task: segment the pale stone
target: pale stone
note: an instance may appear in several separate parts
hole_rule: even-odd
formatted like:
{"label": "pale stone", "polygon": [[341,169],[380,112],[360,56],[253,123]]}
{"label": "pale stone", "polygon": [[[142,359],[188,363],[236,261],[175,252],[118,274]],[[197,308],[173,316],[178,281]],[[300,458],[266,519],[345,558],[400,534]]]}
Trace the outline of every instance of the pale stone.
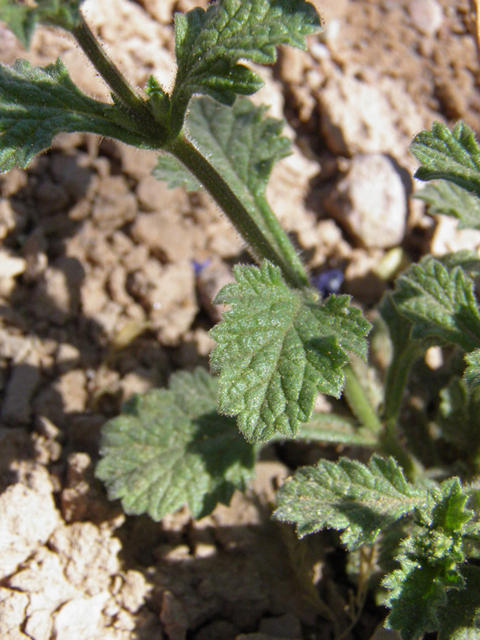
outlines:
{"label": "pale stone", "polygon": [[363,247],[372,248],[386,248],[396,246],[402,242],[405,231],[407,212],[407,194],[400,175],[390,158],[382,154],[367,154],[354,157],[346,174],[335,187],[326,199],[324,204],[329,213],[334,216]]}
{"label": "pale stone", "polygon": [[2,516],[0,520],[0,577],[6,576],[12,573],[20,563],[26,560],[39,543],[43,544],[48,540],[59,522],[59,516],[55,508],[51,493],[40,493],[22,484],[18,483],[7,488],[0,496],[0,512]]}

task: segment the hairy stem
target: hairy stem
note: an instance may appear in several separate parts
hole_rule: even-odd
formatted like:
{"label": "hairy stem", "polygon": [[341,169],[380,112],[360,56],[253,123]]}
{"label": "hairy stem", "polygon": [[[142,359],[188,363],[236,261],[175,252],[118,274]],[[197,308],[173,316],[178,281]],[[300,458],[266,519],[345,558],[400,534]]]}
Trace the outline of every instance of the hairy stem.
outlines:
{"label": "hairy stem", "polygon": [[167,131],[155,118],[146,103],[133,87],[129,83],[103,49],[83,17],[81,15],[79,25],[72,30],[72,34],[86,55],[104,80],[123,104],[132,114],[151,139],[153,147],[157,141],[159,148],[167,136]]}
{"label": "hairy stem", "polygon": [[388,370],[385,388],[385,402],[383,414],[383,419],[387,422],[396,422],[400,409],[404,390],[409,370],[412,364],[419,356],[421,352],[417,344],[409,343],[399,355],[395,353],[391,364]]}
{"label": "hairy stem", "polygon": [[[251,249],[257,259],[266,258],[280,267],[287,281],[294,287],[303,288],[308,281],[303,266],[298,267],[296,263],[292,264],[290,254],[284,255],[278,251],[277,243],[272,241],[257,224],[248,210],[226,182],[193,145],[184,136],[179,136],[165,147],[165,150],[175,156],[202,184],[221,208],[235,228]],[[293,246],[290,250],[294,253]],[[289,239],[285,236],[287,243]]]}
{"label": "hairy stem", "polygon": [[264,196],[254,198],[256,204],[267,227],[275,239],[278,246],[283,256],[292,266],[298,275],[303,281],[303,286],[308,286],[309,282],[307,274],[299,257],[282,226],[279,223],[277,218],[270,207]]}
{"label": "hairy stem", "polygon": [[351,365],[347,365],[344,369],[345,375],[345,385],[344,392],[346,400],[352,411],[363,426],[376,435],[380,433],[382,429],[382,424],[377,414],[367,396],[367,395]]}

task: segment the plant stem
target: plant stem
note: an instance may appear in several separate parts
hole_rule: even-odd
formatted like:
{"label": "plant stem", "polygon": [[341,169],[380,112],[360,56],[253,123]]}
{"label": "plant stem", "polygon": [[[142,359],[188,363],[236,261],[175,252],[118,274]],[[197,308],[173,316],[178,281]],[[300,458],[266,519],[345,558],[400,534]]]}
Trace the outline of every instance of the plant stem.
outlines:
{"label": "plant stem", "polygon": [[283,256],[292,266],[303,281],[303,286],[309,286],[309,282],[307,274],[302,263],[289,238],[273,212],[264,196],[256,196],[255,202],[267,227],[276,241],[277,245]]}
{"label": "plant stem", "polygon": [[385,404],[383,414],[383,418],[385,422],[396,422],[400,409],[405,385],[410,367],[420,354],[421,350],[415,343],[409,343],[400,354],[394,353],[391,365],[388,370],[385,386]]}
{"label": "plant stem", "polygon": [[346,400],[352,411],[364,427],[371,431],[373,434],[378,435],[382,429],[382,424],[367,396],[367,395],[351,365],[347,365],[344,369],[345,377],[345,385],[344,392]]}
{"label": "plant stem", "polygon": [[107,55],[88,25],[81,15],[80,21],[77,27],[72,30],[72,34],[88,58],[113,92],[136,119],[148,135],[154,146],[156,141],[160,147],[167,136],[167,131],[155,118],[144,100],[128,82],[113,62]]}
{"label": "plant stem", "polygon": [[[284,275],[290,284],[297,288],[304,288],[308,281],[302,264],[298,267],[296,260],[293,265],[289,255],[281,255],[273,243],[259,227],[248,210],[221,176],[191,143],[182,134],[165,147],[165,150],[173,155],[199,180],[228,217],[235,228],[252,250],[256,258],[266,258],[281,268]],[[295,253],[293,246],[290,251]],[[289,239],[285,236],[287,243]]]}

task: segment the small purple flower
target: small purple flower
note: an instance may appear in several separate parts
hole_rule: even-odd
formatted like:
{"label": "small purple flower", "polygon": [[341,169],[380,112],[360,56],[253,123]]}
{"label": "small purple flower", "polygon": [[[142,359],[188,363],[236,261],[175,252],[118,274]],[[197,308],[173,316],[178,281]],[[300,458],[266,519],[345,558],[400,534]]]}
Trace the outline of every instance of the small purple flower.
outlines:
{"label": "small purple flower", "polygon": [[311,281],[314,286],[320,291],[323,297],[326,297],[331,294],[336,294],[339,292],[344,280],[344,273],[339,269],[335,268],[326,270],[319,274],[312,276]]}
{"label": "small purple flower", "polygon": [[211,260],[207,258],[207,259],[202,262],[198,262],[194,260],[191,261],[192,266],[194,271],[195,277],[198,277],[201,273],[211,262]]}

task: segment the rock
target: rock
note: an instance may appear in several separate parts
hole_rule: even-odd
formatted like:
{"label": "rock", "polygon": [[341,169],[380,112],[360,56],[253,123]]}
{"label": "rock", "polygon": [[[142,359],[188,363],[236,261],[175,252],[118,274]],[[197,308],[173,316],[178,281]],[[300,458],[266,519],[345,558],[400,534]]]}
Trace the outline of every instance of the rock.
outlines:
{"label": "rock", "polygon": [[17,276],[22,274],[25,270],[26,266],[26,262],[24,258],[13,255],[9,252],[4,249],[0,249],[0,278],[13,278]]}
{"label": "rock", "polygon": [[401,142],[395,127],[393,110],[385,96],[374,86],[350,76],[338,74],[331,76],[318,93],[321,127],[321,132],[329,148],[335,155],[352,156],[359,153],[388,152],[401,157],[404,153],[406,145]]}
{"label": "rock", "polygon": [[120,606],[131,613],[135,613],[144,605],[146,597],[152,589],[152,586],[147,583],[143,574],[138,571],[130,570],[124,574],[122,587],[117,595],[116,593],[116,599]]}
{"label": "rock", "polygon": [[165,182],[158,180],[151,175],[148,175],[141,180],[136,191],[136,195],[139,203],[142,208],[148,211],[154,211],[175,214],[188,211],[190,207],[189,204],[189,196],[183,188],[170,189]]}
{"label": "rock", "polygon": [[301,223],[303,216],[299,214],[305,212],[305,197],[310,188],[310,180],[321,171],[319,164],[305,157],[296,146],[293,146],[291,155],[284,159],[274,167],[267,189],[267,201],[286,230],[291,231],[295,230],[297,225]]}
{"label": "rock", "polygon": [[4,422],[15,425],[22,424],[28,424],[31,417],[31,402],[40,382],[40,375],[38,358],[32,353],[28,361],[14,365],[6,387],[1,412],[1,417]]}
{"label": "rock", "polygon": [[458,223],[456,219],[446,216],[440,215],[436,217],[436,227],[430,242],[430,247],[428,252],[435,256],[441,256],[445,254],[463,250],[476,250],[480,249],[480,231],[475,229],[458,229]]}
{"label": "rock", "polygon": [[55,617],[53,628],[55,640],[91,640],[101,637],[100,634],[103,626],[102,621],[102,611],[109,598],[109,594],[105,592],[91,598],[83,597],[73,599],[63,605]]}
{"label": "rock", "polygon": [[152,328],[158,331],[159,339],[162,343],[171,346],[176,345],[181,337],[190,327],[198,311],[195,292],[195,281],[194,270],[190,262],[184,261],[162,267],[159,262],[151,259],[144,265],[144,269],[133,274],[131,280],[131,295],[138,298],[147,308]]}
{"label": "rock", "polygon": [[86,520],[99,523],[111,519],[112,515],[118,515],[118,508],[112,503],[107,501],[103,486],[99,481],[94,478],[94,466],[88,453],[76,452],[68,455],[65,487],[61,493],[60,500],[62,514],[66,522],[70,523]]}
{"label": "rock", "polygon": [[60,257],[51,266],[47,268],[42,278],[35,287],[32,300],[31,309],[36,316],[47,320],[58,325],[63,325],[77,313],[80,301],[80,287],[85,274],[83,267],[77,258],[67,257]]}
{"label": "rock", "polygon": [[82,523],[78,522],[67,526],[57,528],[51,537],[49,543],[50,548],[58,554],[66,577],[70,584],[90,596],[101,594],[109,588],[112,575],[117,574],[120,570],[120,565],[117,555],[121,548],[121,543],[119,539],[114,537],[111,529],[101,529],[89,522]]}
{"label": "rock", "polygon": [[192,244],[193,235],[189,224],[176,212],[168,210],[155,213],[142,213],[138,215],[131,229],[132,238],[139,244],[143,244],[149,248],[151,253],[163,261],[174,262],[184,259],[190,259],[193,255],[193,248]]}
{"label": "rock", "polygon": [[387,288],[386,282],[380,278],[376,271],[377,266],[383,256],[383,252],[379,250],[372,250],[368,252],[364,250],[352,250],[350,258],[350,262],[345,271],[345,282],[344,289],[346,293],[361,301],[365,304],[370,304],[379,300]]}
{"label": "rock", "polygon": [[368,248],[385,248],[395,246],[402,242],[405,231],[407,212],[407,195],[400,174],[389,157],[381,154],[367,154],[354,157],[346,174],[337,184],[325,200],[324,205],[328,212],[342,224],[361,246]]}
{"label": "rock", "polygon": [[25,617],[25,613],[29,600],[29,596],[25,593],[16,592],[0,586],[0,637],[6,640],[31,640],[32,636],[25,635],[21,630]]}
{"label": "rock", "polygon": [[18,483],[7,488],[0,496],[0,512],[2,516],[0,520],[0,578],[13,573],[19,564],[27,559],[36,548],[38,544],[44,544],[50,537],[52,533],[59,523],[59,517],[50,492],[46,486],[43,493]]}
{"label": "rock", "polygon": [[436,0],[411,0],[408,4],[408,9],[413,25],[422,34],[433,38],[442,25],[445,17],[440,3]]}
{"label": "rock", "polygon": [[17,222],[18,216],[13,209],[11,202],[5,198],[0,198],[0,240],[5,239],[10,232],[15,228]]}
{"label": "rock", "polygon": [[92,206],[92,218],[100,230],[110,230],[117,229],[134,220],[137,210],[137,205],[135,197],[129,190],[123,177],[117,176],[107,178],[102,180]]}

